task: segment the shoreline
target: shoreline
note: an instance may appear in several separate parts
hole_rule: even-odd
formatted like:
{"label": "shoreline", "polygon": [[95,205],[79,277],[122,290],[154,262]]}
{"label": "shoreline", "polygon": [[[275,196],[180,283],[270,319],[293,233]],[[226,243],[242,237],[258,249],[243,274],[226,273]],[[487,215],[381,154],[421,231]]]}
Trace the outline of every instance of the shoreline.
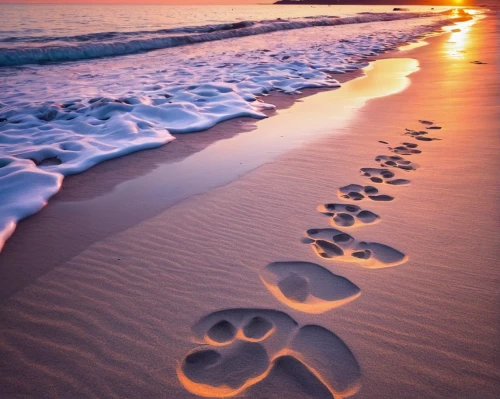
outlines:
{"label": "shoreline", "polygon": [[[54,193],[61,191],[61,177],[60,172],[64,175],[70,175],[78,171],[82,172],[82,167],[86,168],[90,166],[84,166],[85,162],[79,161],[76,165],[69,162],[63,162],[60,166],[55,166],[46,172],[55,172],[51,177],[56,180],[53,185],[47,188],[47,193],[40,194],[41,198],[37,201],[33,201],[34,205],[30,203],[26,204],[25,209],[21,207],[21,210],[15,212],[16,208],[14,205],[10,215],[7,207],[6,217],[8,222],[7,226],[14,226],[4,229],[1,239],[2,243],[0,250],[1,252],[5,243],[16,229],[18,222],[23,220],[34,212],[40,212],[40,211],[54,195]],[[360,73],[360,70],[354,73],[348,73],[345,75],[340,75],[332,74],[325,80],[327,81],[336,77],[340,83],[352,76],[356,76],[356,73]],[[432,35],[440,34],[439,28],[436,24],[434,27],[435,31],[432,31],[413,35],[414,38],[420,38]],[[117,152],[135,152],[142,145],[137,145],[133,139],[131,139],[132,143],[130,145],[136,149],[123,149]],[[289,102],[289,99],[285,100],[283,96],[271,94],[271,98],[276,98],[278,104],[283,101],[286,103]],[[459,22],[466,17],[459,17],[454,19],[454,21],[441,22],[437,23],[438,25],[447,24],[451,24]],[[117,154],[105,153],[99,154],[98,157],[110,158],[112,159]],[[33,157],[40,162],[45,155],[39,154],[35,150]],[[364,65],[368,64],[362,60],[368,59],[371,57],[366,56],[359,58],[358,62]],[[403,41],[403,43],[410,43],[414,41],[407,38],[406,39],[399,37],[398,41]],[[160,144],[156,142],[155,143],[146,145],[146,147],[156,147]],[[193,147],[197,147],[204,144],[201,138],[198,143]],[[326,87],[318,90],[318,92],[325,90],[332,89],[332,87]],[[62,149],[55,148],[54,150],[57,154],[59,150],[66,151],[66,150],[61,148]],[[64,160],[68,154],[64,153],[60,155]],[[170,140],[174,138],[171,134],[167,134]],[[44,170],[35,169],[36,171],[42,173]],[[308,95],[314,94],[315,91],[310,91]],[[344,68],[347,72],[351,72],[348,68]],[[22,202],[18,197],[15,201]],[[243,115],[253,115],[244,112]],[[178,154],[174,154],[173,160],[174,160]],[[6,162],[11,162],[11,160],[16,158],[11,158]],[[10,200],[9,204],[12,205],[13,200]],[[136,174],[136,172],[132,170],[132,174]],[[295,99],[302,97],[300,96],[296,96]],[[187,149],[189,154],[191,149]],[[22,151],[16,147],[16,150]],[[239,126],[236,130],[240,130]],[[216,130],[213,134],[217,134]],[[50,161],[50,157],[46,159]],[[17,195],[15,191],[13,195]],[[378,50],[374,51],[378,53]],[[259,115],[263,117],[263,114]],[[237,117],[236,120],[240,120]],[[94,161],[90,161],[91,164]],[[406,48],[407,44],[404,45]],[[70,151],[74,150],[67,150]]]}
{"label": "shoreline", "polygon": [[[497,174],[500,150],[497,63],[499,30],[494,17],[480,20],[467,31],[456,32],[454,40],[445,34],[403,56],[419,59],[420,71],[410,76],[412,84],[397,94],[369,101],[348,124],[284,153],[233,182],[185,199],[155,216],[96,242],[3,302],[0,329],[6,392],[36,396],[133,396],[195,398],[180,385],[177,372],[187,353],[192,353],[200,329],[189,329],[219,312],[230,321],[245,308],[262,317],[290,317],[313,334],[329,330],[347,349],[341,358],[331,356],[330,370],[346,370],[338,392],[357,399],[391,397],[402,399],[427,398],[495,398],[498,391],[500,378],[497,365],[500,358],[498,284],[500,276],[495,260],[499,259],[500,178]],[[417,129],[422,119],[431,120],[443,128],[428,134],[443,140],[418,143],[423,153],[411,156],[419,170],[397,173],[412,182],[405,186],[379,185],[380,192],[395,197],[391,202],[360,201],[358,205],[379,215],[380,222],[371,226],[351,228],[348,232],[359,241],[381,243],[397,249],[407,257],[402,265],[380,269],[322,259],[300,240],[308,230],[327,227],[330,219],[316,210],[318,204],[343,200],[336,191],[345,184],[368,184],[359,171],[361,167],[377,167],[374,157],[390,153],[383,140],[395,145],[411,139],[404,128]],[[354,283],[362,294],[343,306],[322,314],[306,314],[279,301],[261,282],[264,267],[278,261],[316,263]],[[287,364],[280,364],[276,372],[247,391],[250,398],[318,398],[309,373],[292,367],[293,372],[305,377],[303,385],[286,376]],[[297,106],[290,108],[290,114],[300,112]],[[254,362],[245,361],[251,371]],[[305,339],[305,346],[315,344]]]}
{"label": "shoreline", "polygon": [[[44,273],[67,261],[93,243],[132,226],[167,209],[180,201],[235,180],[256,168],[272,160],[277,154],[249,166],[237,166],[240,170],[232,176],[204,187],[198,182],[189,183],[201,187],[181,196],[162,194],[165,204],[145,207],[137,199],[119,212],[111,205],[99,206],[99,198],[110,194],[130,181],[145,177],[162,167],[182,162],[212,146],[246,133],[253,134],[263,121],[250,118],[236,118],[221,123],[204,132],[174,135],[176,139],[161,147],[136,152],[122,157],[111,159],[96,165],[83,173],[66,177],[60,191],[52,197],[42,210],[20,222],[0,253],[0,278],[8,283],[1,291],[0,302]],[[331,75],[343,85],[339,88],[303,89],[300,94],[291,95],[275,92],[264,98],[276,105],[276,110],[264,111],[269,117],[266,121],[275,117],[297,104],[318,94],[341,90],[344,84],[366,76],[363,69],[338,75]],[[388,58],[399,58],[421,46],[422,42],[432,41],[448,34],[447,32],[431,32],[417,42],[403,45],[401,50],[384,53],[367,60],[371,63]],[[114,219],[92,217],[95,212],[102,215],[115,214]],[[189,166],[183,173],[188,177],[193,177],[193,171]],[[200,164],[198,174],[202,176],[204,167]],[[317,132],[328,127],[315,127]],[[257,137],[249,141],[258,142]],[[225,148],[219,153],[224,156]],[[87,207],[92,202],[91,211]],[[36,261],[36,269],[31,268]],[[31,248],[28,253],[24,248]],[[142,196],[141,201],[148,200]],[[285,148],[279,152],[290,150]]]}

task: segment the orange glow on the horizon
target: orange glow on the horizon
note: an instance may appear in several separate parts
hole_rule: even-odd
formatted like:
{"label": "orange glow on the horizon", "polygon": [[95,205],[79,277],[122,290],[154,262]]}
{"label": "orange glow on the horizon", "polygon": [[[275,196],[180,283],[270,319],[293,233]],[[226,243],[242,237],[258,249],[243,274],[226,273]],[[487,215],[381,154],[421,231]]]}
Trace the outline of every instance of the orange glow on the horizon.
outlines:
{"label": "orange glow on the horizon", "polygon": [[[137,5],[141,6],[153,4],[160,5],[236,5],[256,5],[263,4],[271,5],[278,0],[148,0],[144,1],[138,0],[54,0],[0,0],[0,4],[59,4],[63,5],[68,4],[94,4]],[[477,4],[477,0],[450,0],[446,1],[432,0],[416,0],[414,5],[429,6],[446,6],[459,5],[464,6]],[[360,0],[358,5],[363,7],[362,0]],[[384,5],[385,2],[381,0],[379,5]],[[375,4],[366,4],[366,6],[372,6]]]}
{"label": "orange glow on the horizon", "polygon": [[121,5],[119,4],[128,5],[149,5],[153,4],[162,5],[246,5],[269,4],[273,3],[277,0],[149,0],[145,1],[135,0],[72,0],[68,1],[64,0],[0,0],[0,4],[16,3],[33,4],[59,4],[63,5],[68,3],[73,4],[110,4]]}

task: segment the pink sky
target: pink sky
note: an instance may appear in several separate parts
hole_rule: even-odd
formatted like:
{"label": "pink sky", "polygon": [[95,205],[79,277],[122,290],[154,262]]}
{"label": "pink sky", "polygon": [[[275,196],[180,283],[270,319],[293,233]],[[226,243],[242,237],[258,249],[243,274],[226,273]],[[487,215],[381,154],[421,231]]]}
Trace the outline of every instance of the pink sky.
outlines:
{"label": "pink sky", "polygon": [[[65,4],[70,3],[97,4],[101,4],[105,3],[110,4],[179,4],[260,4],[266,3],[271,4],[277,0],[148,0],[144,1],[138,0],[63,0],[0,0],[0,4],[3,3],[56,3]],[[479,3],[481,2],[478,0],[449,0],[446,2],[450,5],[463,5]],[[443,0],[415,0],[414,4],[435,4]],[[391,4],[391,0],[386,0],[385,4]],[[486,0],[485,3],[491,2],[493,0]],[[397,0],[392,2],[397,4]]]}
{"label": "pink sky", "polygon": [[71,1],[65,0],[0,0],[0,3],[59,3],[63,4],[72,3],[83,3],[87,4],[91,3],[100,4],[106,3],[111,4],[123,4],[127,3],[134,4],[245,4],[272,3],[277,0],[148,0],[144,1],[138,0],[75,0]]}

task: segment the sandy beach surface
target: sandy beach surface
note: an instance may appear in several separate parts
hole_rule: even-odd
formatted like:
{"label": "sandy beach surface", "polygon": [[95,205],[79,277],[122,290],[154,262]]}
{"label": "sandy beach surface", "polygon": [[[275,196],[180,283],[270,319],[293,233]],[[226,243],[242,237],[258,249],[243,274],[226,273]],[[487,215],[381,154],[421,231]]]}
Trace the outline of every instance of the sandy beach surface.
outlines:
{"label": "sandy beach surface", "polygon": [[200,133],[197,146],[188,138],[178,139],[179,156],[166,165],[159,160],[170,145],[111,161],[65,181],[65,187],[42,213],[22,222],[0,256],[2,295],[0,307],[0,397],[73,398],[179,398],[240,396],[250,398],[496,398],[500,389],[499,201],[500,121],[498,66],[498,18],[488,17],[471,26],[429,40],[429,45],[389,55],[389,59],[376,61],[363,79],[350,81],[339,90],[319,92],[292,105],[284,103],[277,115],[262,121],[234,120],[222,126],[216,140]]}

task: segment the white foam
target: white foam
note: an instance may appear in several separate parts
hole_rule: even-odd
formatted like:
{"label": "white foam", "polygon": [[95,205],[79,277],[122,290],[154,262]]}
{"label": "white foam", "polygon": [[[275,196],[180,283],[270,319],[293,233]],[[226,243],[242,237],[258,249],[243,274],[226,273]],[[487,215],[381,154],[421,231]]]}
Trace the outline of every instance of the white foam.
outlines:
{"label": "white foam", "polygon": [[271,90],[293,93],[304,88],[340,86],[330,73],[347,73],[367,66],[366,57],[397,48],[400,44],[413,41],[448,22],[444,16],[399,21],[344,25],[333,27],[315,27],[298,31],[277,32],[256,37],[248,37],[167,49],[117,58],[53,65],[0,69],[0,159],[5,165],[0,168],[0,246],[11,233],[18,221],[38,211],[59,188],[63,176],[82,172],[102,161],[140,150],[160,146],[174,139],[171,133],[188,133],[207,129],[222,121],[237,117],[265,118],[263,111],[274,107],[262,101]]}
{"label": "white foam", "polygon": [[5,242],[10,236],[14,232],[17,222],[21,219],[37,212],[47,203],[48,199],[60,189],[63,177],[60,173],[47,172],[35,166],[32,161],[5,156],[0,156],[0,182],[1,192],[0,215],[0,252]]}

